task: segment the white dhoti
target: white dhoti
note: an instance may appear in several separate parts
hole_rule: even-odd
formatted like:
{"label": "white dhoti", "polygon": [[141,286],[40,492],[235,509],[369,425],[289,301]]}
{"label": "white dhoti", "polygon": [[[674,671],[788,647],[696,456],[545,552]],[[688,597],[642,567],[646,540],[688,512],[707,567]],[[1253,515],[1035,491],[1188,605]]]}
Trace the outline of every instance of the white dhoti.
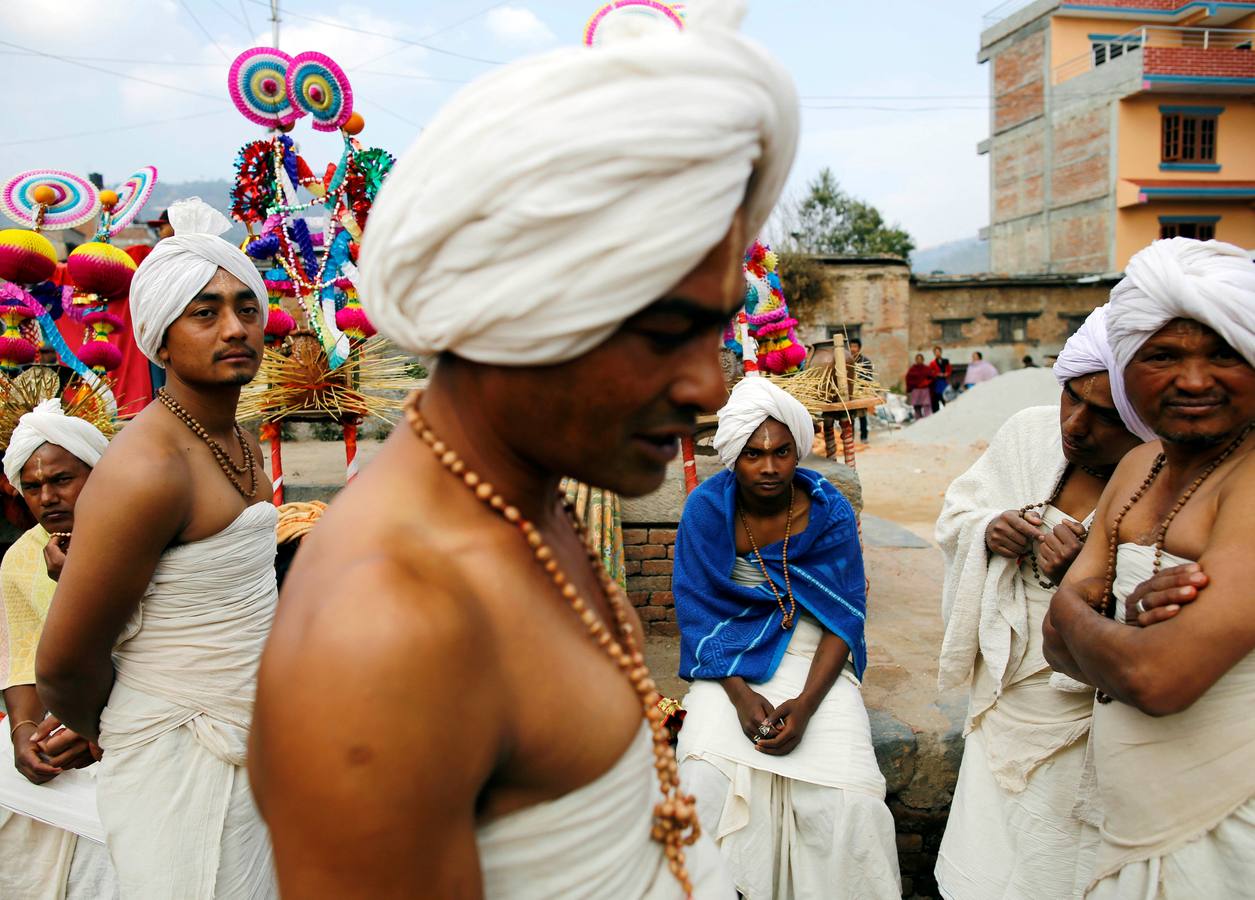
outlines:
{"label": "white dhoti", "polygon": [[[949,900],[1068,900],[1079,897],[1088,881],[1096,846],[1096,820],[1089,807],[1076,807],[1086,768],[1086,746],[1093,705],[1093,689],[1051,673],[1042,651],[1042,624],[1053,593],[1027,558],[1019,563],[988,552],[984,536],[989,523],[1004,511],[1049,500],[1066,472],[1057,407],[1036,407],[1018,413],[998,433],[985,455],[949,487],[936,535],[948,562],[943,611],[947,626],[940,661],[942,689],[954,687],[971,678],[965,751],[936,868],[939,890]],[[1045,528],[1054,528],[1069,518],[1051,504],[1041,510]]]}
{"label": "white dhoti", "polygon": [[208,539],[170,549],[162,557],[137,612],[114,650],[116,682],[101,719],[101,745],[105,753],[98,779],[98,807],[124,898],[257,898],[277,895],[267,831],[249,794],[245,757],[259,658],[273,618],[276,595],[274,569],[276,509],[267,502],[247,508],[230,526]]}
{"label": "white dhoti", "polygon": [[110,900],[118,896],[117,884],[96,812],[94,775],[97,767],[69,770],[42,785],[32,784],[11,765],[12,751],[7,728],[0,727],[0,772],[0,898],[20,898],[24,900]]}
{"label": "white dhoti", "polygon": [[[886,784],[875,759],[868,718],[857,683],[847,670],[838,678],[810,721],[800,744],[789,755],[777,757],[758,752],[742,731],[735,708],[718,682],[696,681],[683,701],[687,712],[677,751],[683,788],[696,796],[700,822],[717,843],[738,890],[748,900],[779,898],[900,898],[894,821],[884,801]],[[775,673],[769,681],[752,687],[775,706],[801,694],[823,631],[814,619],[804,614]]]}
{"label": "white dhoti", "polygon": [[[1103,817],[1095,877],[1086,896],[1092,900],[1185,900],[1255,896],[1255,721],[1255,656],[1253,652],[1232,668],[1185,711],[1155,718],[1121,702],[1097,705],[1091,742]],[[1153,548],[1125,543],[1118,547],[1114,593],[1121,603],[1152,573]],[[1163,569],[1191,561],[1164,553]]]}

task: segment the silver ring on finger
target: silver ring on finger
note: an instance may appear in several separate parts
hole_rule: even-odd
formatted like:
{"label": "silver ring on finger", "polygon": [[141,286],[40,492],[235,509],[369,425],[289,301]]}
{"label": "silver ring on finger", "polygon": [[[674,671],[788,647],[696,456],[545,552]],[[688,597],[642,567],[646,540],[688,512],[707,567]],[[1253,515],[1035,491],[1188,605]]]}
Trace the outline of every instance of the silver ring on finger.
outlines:
{"label": "silver ring on finger", "polygon": [[1143,599],[1139,599],[1135,605],[1135,610],[1138,615],[1142,615],[1148,612]]}
{"label": "silver ring on finger", "polygon": [[771,734],[771,726],[766,724],[761,724],[758,728],[758,733],[763,737],[769,737]]}
{"label": "silver ring on finger", "polygon": [[762,739],[762,736],[758,734],[754,734],[751,739],[753,743],[757,745]]}

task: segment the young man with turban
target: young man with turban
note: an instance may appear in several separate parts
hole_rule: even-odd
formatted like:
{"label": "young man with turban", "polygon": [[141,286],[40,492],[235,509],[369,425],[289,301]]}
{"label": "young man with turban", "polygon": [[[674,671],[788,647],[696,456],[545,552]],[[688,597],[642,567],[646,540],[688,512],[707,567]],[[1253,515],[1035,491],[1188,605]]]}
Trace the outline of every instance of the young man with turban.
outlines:
{"label": "young man with turban", "polygon": [[1252,533],[1255,527],[1255,270],[1245,251],[1228,244],[1177,238],[1156,242],[1130,259],[1125,279],[1113,290],[1108,310],[1114,400],[1133,431],[1154,442],[1130,452],[1118,468],[1098,508],[1091,536],[1054,598],[1044,627],[1046,657],[1054,668],[1099,689],[1090,742],[1101,816],[1100,843],[1087,897],[1098,900],[1132,897],[1185,898],[1250,896],[1255,879],[1255,674],[1255,621],[1250,614]]}
{"label": "young man with turban", "polygon": [[633,609],[586,547],[557,493],[563,475],[631,497],[657,489],[701,410],[715,411],[725,398],[716,340],[743,297],[742,254],[780,195],[798,136],[796,94],[782,67],[735,31],[735,3],[691,4],[684,32],[638,30],[602,47],[564,49],[502,68],[465,89],[429,124],[386,181],[371,215],[362,250],[363,304],[380,331],[412,353],[439,355],[430,383],[373,462],[334,502],[294,562],[261,670],[250,761],[260,806],[270,826],[284,895],[680,898],[734,895],[707,837],[694,844],[692,801],[674,789],[675,771]]}
{"label": "young man with turban", "polygon": [[[0,650],[0,667],[8,730],[16,769],[31,784],[42,785],[94,762],[99,749],[50,714],[35,690],[35,653],[56,585],[52,576],[59,576],[73,527],[77,497],[109,444],[105,434],[85,419],[64,415],[58,399],[49,399],[21,417],[4,452],[5,477],[21,495],[37,522],[6,552],[0,566],[0,591],[3,595],[5,638]],[[116,890],[106,848],[89,840],[80,840],[74,831],[45,823],[56,819],[65,795],[49,794],[44,821],[0,808],[0,896],[30,898],[93,898],[112,895]]]}
{"label": "young man with turban", "polygon": [[1053,677],[1041,649],[1041,628],[1053,591],[1080,551],[1101,493],[1122,456],[1141,443],[1120,416],[1112,398],[1111,379],[1115,366],[1106,333],[1107,307],[1099,307],[1067,342],[1053,369],[1062,390],[1059,406],[1030,407],[1014,416],[1001,428],[984,455],[949,487],[935,533],[947,564],[942,607],[946,627],[941,650],[939,686],[944,689],[971,684],[963,761],[936,869],[939,888],[949,900],[1008,898],[1062,900],[1080,896],[1092,866],[1097,837],[1088,817],[1072,810],[1083,769],[1092,705],[1092,689]]}
{"label": "young man with turban", "polygon": [[812,418],[799,401],[764,378],[751,377],[738,383],[720,414],[714,444],[726,469],[705,481],[687,500],[677,535],[673,587],[681,640],[680,676],[694,683],[684,702],[687,713],[677,752],[682,779],[695,794],[700,818],[716,839],[739,893],[749,900],[800,898],[895,898],[901,896],[893,819],[884,801],[886,784],[877,764],[859,686],[865,667],[866,582],[855,514],[847,500],[821,474],[797,466],[809,453],[814,434]]}
{"label": "young man with turban", "polygon": [[173,204],[169,215],[175,234],[161,242],[139,267],[130,291],[136,342],[169,375],[166,389],[113,442],[80,498],[74,540],[45,629],[36,664],[39,690],[54,713],[105,750],[97,780],[99,812],[124,897],[264,897],[274,893],[268,836],[253,804],[244,763],[258,660],[274,614],[276,515],[257,443],[234,423],[239,392],[259,369],[267,304],[266,289],[252,261],[219,236],[229,226],[224,217],[196,198]]}

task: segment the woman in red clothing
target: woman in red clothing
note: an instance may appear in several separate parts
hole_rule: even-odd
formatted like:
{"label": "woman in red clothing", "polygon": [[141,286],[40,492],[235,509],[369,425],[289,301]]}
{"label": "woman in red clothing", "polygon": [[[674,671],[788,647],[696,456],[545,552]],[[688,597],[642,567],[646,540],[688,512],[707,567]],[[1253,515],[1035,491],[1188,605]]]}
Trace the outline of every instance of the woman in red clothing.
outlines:
{"label": "woman in red clothing", "polygon": [[910,403],[913,408],[917,419],[930,415],[932,411],[931,400],[934,377],[931,367],[925,364],[923,353],[918,353],[915,357],[915,362],[906,373],[905,381]]}
{"label": "woman in red clothing", "polygon": [[949,382],[952,372],[952,367],[949,360],[942,355],[942,349],[939,345],[932,348],[934,358],[929,365],[932,378],[930,405],[931,412],[937,412],[944,403],[944,394]]}

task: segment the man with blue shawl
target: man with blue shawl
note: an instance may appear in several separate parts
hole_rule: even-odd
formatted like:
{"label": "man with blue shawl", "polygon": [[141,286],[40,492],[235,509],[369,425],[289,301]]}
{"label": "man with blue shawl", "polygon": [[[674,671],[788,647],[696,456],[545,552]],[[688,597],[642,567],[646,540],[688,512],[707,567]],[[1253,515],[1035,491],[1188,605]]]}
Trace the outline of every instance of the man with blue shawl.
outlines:
{"label": "man with blue shawl", "polygon": [[720,414],[714,445],[727,469],[708,479],[688,499],[677,534],[673,586],[681,639],[680,675],[693,683],[684,703],[687,713],[677,752],[683,782],[696,797],[700,818],[717,843],[739,891],[744,898],[897,898],[900,892],[893,820],[884,802],[885,783],[876,762],[859,686],[866,662],[865,640],[866,584],[855,515],[846,499],[820,474],[797,466],[810,449],[814,433],[811,417],[801,403],[765,378],[749,377],[738,383]]}

